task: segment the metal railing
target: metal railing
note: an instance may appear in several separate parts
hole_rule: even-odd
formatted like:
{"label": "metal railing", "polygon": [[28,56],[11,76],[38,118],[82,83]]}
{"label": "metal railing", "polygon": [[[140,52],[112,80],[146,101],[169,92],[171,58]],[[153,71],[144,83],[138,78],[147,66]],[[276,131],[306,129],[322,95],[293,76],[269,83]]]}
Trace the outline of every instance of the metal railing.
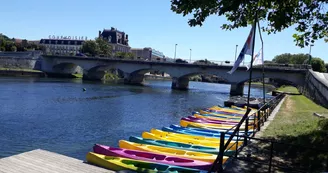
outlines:
{"label": "metal railing", "polygon": [[[261,165],[266,164],[268,168],[267,172],[271,172],[273,167],[279,167],[285,170],[292,170],[296,168],[290,168],[283,166],[273,164],[274,150],[274,145],[283,145],[299,147],[328,153],[328,150],[314,148],[292,144],[285,143],[267,139],[255,138],[255,134],[261,130],[261,125],[262,127],[272,112],[285,96],[286,95],[282,93],[277,96],[268,102],[259,109],[254,113],[246,118],[243,125],[244,129],[242,130],[236,125],[229,129],[224,132],[220,132],[220,143],[218,159],[213,163],[213,167],[216,172],[222,172],[225,166],[223,163],[223,157],[227,151],[229,151],[232,147],[236,149],[233,158],[239,159],[238,155],[239,155],[243,148],[252,140],[258,141],[265,142],[269,145],[268,154],[269,156],[268,163],[263,162],[259,162]],[[229,136],[234,139],[234,144],[229,146],[229,144],[225,143],[225,136]],[[328,159],[327,157],[325,171],[328,171]],[[235,135],[231,132],[235,130],[237,128]],[[243,141],[242,145],[239,145],[239,141]],[[247,160],[245,161],[256,162],[251,160]],[[224,148],[228,145],[229,147]],[[211,169],[209,172],[213,171]]]}
{"label": "metal railing", "polygon": [[[217,158],[213,164],[213,166],[209,172],[213,171],[213,169],[217,171],[222,172],[223,170],[223,159],[224,153],[228,151],[232,147],[235,145],[236,149],[235,156],[237,156],[239,151],[240,150],[245,146],[246,146],[248,142],[247,137],[254,136],[257,131],[260,131],[261,127],[267,119],[274,109],[284,97],[286,95],[284,94],[280,94],[265,104],[259,109],[256,112],[249,116],[248,115],[251,110],[250,109],[246,112],[245,116],[248,116],[240,123],[244,123],[244,129],[242,133],[240,133],[240,128],[237,124],[224,132],[220,132],[220,141],[219,154]],[[233,138],[237,139],[235,143],[228,148],[229,147],[227,147]],[[239,140],[241,137],[243,140],[243,144],[240,146],[238,146]],[[226,135],[230,136],[228,141],[225,144],[225,140]],[[250,133],[249,129],[253,129]]]}

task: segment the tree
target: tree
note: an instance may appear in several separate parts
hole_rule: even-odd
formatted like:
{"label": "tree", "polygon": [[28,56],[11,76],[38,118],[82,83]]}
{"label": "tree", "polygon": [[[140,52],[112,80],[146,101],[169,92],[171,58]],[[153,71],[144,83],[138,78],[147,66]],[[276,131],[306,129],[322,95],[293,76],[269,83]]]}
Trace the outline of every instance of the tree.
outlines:
{"label": "tree", "polygon": [[325,64],[327,74],[328,72],[328,62],[327,64]]}
{"label": "tree", "polygon": [[274,57],[272,61],[275,63],[284,64],[289,64],[291,61],[291,54],[287,53],[279,55],[278,55]]}
{"label": "tree", "polygon": [[309,58],[309,55],[305,54],[294,54],[287,53],[279,55],[278,55],[274,57],[272,61],[275,63],[282,64],[302,64],[306,63]]}
{"label": "tree", "polygon": [[129,52],[128,52],[125,54],[126,58],[130,59],[134,59],[134,55],[135,56],[133,53]]}
{"label": "tree", "polygon": [[125,54],[124,52],[116,52],[115,55],[115,57],[118,57],[124,59],[126,55]]}
{"label": "tree", "polygon": [[328,3],[327,0],[270,0],[272,1],[264,0],[251,0],[247,1],[227,0],[202,0],[204,1],[196,0],[171,0],[171,10],[178,14],[182,14],[184,16],[192,14],[193,18],[189,19],[189,25],[192,26],[202,25],[206,18],[212,15],[225,16],[230,23],[226,23],[221,26],[222,29],[230,30],[241,27],[247,27],[248,24],[253,23],[256,11],[257,13],[257,17],[259,21],[265,21],[262,30],[269,34],[279,32],[291,26],[296,26],[295,30],[298,32],[293,36],[297,46],[303,47],[315,42],[316,39],[328,38],[328,16],[325,7]]}
{"label": "tree", "polygon": [[16,52],[17,51],[17,47],[13,45],[10,49],[10,51]]}
{"label": "tree", "polygon": [[109,57],[111,56],[112,52],[112,46],[107,42],[103,39],[101,38],[96,38],[96,42],[99,48],[99,53],[104,56]]}
{"label": "tree", "polygon": [[87,53],[93,56],[98,55],[100,51],[99,47],[96,41],[90,40],[86,41],[85,41],[82,46],[82,49],[81,49],[83,53]]}
{"label": "tree", "polygon": [[312,58],[311,63],[311,64],[313,71],[324,72],[326,72],[326,69],[325,64],[323,60],[319,58]]}

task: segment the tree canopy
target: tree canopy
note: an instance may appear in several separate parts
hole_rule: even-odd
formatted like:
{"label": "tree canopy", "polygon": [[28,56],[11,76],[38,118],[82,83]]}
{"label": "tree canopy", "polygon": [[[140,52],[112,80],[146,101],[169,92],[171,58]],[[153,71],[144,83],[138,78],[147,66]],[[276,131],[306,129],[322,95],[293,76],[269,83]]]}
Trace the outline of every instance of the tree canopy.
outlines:
{"label": "tree canopy", "polygon": [[323,60],[319,58],[313,58],[311,61],[311,63],[313,71],[324,72],[326,72],[326,69],[325,64]]}
{"label": "tree canopy", "polygon": [[[284,64],[306,64],[308,63],[309,55],[307,54],[294,54],[286,53],[284,54],[278,55],[274,57],[272,61],[273,63]],[[312,58],[311,63],[312,69],[315,71],[322,72],[326,72],[326,69],[324,61],[320,58],[315,57],[317,58]]]}
{"label": "tree canopy", "polygon": [[270,0],[272,1],[264,0],[249,0],[245,1],[229,0],[171,0],[171,9],[176,13],[184,16],[192,14],[192,18],[188,22],[190,26],[201,26],[207,17],[211,15],[225,16],[229,22],[229,23],[222,24],[221,28],[224,29],[229,30],[241,27],[245,27],[249,24],[254,22],[256,11],[257,13],[257,17],[259,21],[265,21],[262,30],[269,33],[274,33],[279,32],[291,26],[295,26],[296,33],[293,35],[297,46],[303,47],[315,42],[315,40],[325,38],[328,42],[328,14],[325,7],[328,3],[328,0]]}
{"label": "tree canopy", "polygon": [[81,49],[83,53],[90,54],[93,56],[99,55],[101,56],[110,57],[112,53],[112,49],[111,45],[104,40],[100,38],[96,38],[95,40],[89,40],[84,42]]}
{"label": "tree canopy", "polygon": [[309,55],[307,54],[294,54],[287,53],[279,55],[278,55],[274,57],[272,61],[275,63],[284,64],[302,64],[306,63],[309,58]]}

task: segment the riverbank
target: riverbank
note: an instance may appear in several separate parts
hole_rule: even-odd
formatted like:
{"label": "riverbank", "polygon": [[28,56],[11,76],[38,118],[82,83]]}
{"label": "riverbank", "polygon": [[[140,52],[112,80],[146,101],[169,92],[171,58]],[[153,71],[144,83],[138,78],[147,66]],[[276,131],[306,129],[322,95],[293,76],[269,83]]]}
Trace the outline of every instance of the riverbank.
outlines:
{"label": "riverbank", "polygon": [[[320,171],[324,170],[325,165],[328,158],[328,152],[310,149],[308,148],[325,149],[328,144],[328,110],[316,104],[304,96],[302,95],[287,95],[285,100],[282,106],[274,120],[270,124],[263,132],[263,138],[272,139],[280,143],[292,144],[297,146],[284,145],[280,144],[276,144],[274,148],[276,155],[274,160],[280,164],[286,164],[292,167],[301,168],[310,172]],[[291,92],[298,92],[296,88],[288,87],[284,87],[279,90]],[[316,113],[324,116],[327,118],[319,118],[313,114]],[[260,148],[265,149],[269,149],[269,146],[265,145],[260,145]]]}
{"label": "riverbank", "polygon": [[38,70],[26,69],[20,69],[4,68],[0,68],[0,76],[13,77],[46,77],[46,74],[43,72]]}

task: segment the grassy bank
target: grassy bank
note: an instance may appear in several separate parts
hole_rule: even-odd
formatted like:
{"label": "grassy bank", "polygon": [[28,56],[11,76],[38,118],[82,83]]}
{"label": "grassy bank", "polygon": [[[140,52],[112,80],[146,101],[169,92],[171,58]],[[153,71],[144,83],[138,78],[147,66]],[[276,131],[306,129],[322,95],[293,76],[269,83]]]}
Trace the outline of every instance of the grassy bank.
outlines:
{"label": "grassy bank", "polygon": [[[300,145],[308,147],[313,147],[319,149],[323,149],[327,150],[328,142],[328,118],[320,118],[313,115],[313,113],[318,113],[327,117],[328,117],[328,110],[316,104],[304,96],[302,95],[288,95],[275,118],[263,133],[263,137],[273,139],[279,142]],[[324,170],[324,166],[328,157],[328,152],[317,151],[299,147],[278,144],[273,147],[276,152],[275,155],[279,155],[277,160],[283,160],[283,163],[291,166],[302,167],[310,172],[314,172],[320,170]],[[294,92],[298,89],[290,87],[283,87],[282,91]]]}
{"label": "grassy bank", "polygon": [[0,68],[0,71],[15,71],[19,72],[17,71],[22,72],[42,72],[42,71],[30,69],[21,69],[7,68]]}
{"label": "grassy bank", "polygon": [[295,94],[299,94],[299,92],[296,87],[288,86],[282,86],[278,88],[275,90],[282,92],[292,93]]}

